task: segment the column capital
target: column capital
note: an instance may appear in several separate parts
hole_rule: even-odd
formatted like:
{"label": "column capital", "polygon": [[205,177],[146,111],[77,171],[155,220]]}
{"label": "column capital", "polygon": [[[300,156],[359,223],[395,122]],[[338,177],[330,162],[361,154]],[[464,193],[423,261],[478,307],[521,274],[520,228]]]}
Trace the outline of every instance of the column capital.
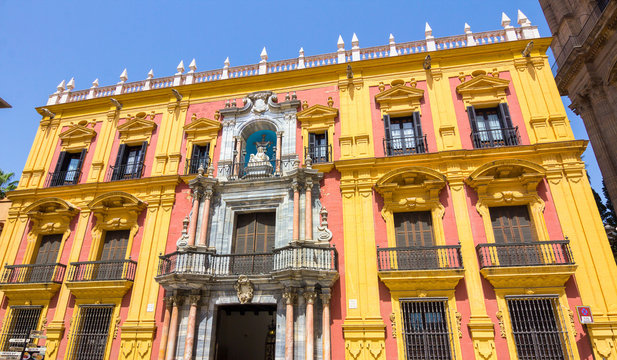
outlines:
{"label": "column capital", "polygon": [[172,307],[173,303],[173,296],[165,296],[163,299],[163,300],[165,307],[170,308]]}
{"label": "column capital", "polygon": [[321,293],[319,296],[322,302],[323,305],[328,304],[330,303],[331,295],[330,293]]}
{"label": "column capital", "polygon": [[210,200],[212,198],[213,192],[212,188],[211,187],[207,187],[203,192],[202,195],[205,199]]}
{"label": "column capital", "polygon": [[300,190],[300,186],[297,180],[298,179],[294,179],[292,182],[291,187],[294,192],[298,192]]}
{"label": "column capital", "polygon": [[170,296],[170,301],[173,305],[174,306],[181,306],[184,300],[184,297],[179,295],[172,295],[174,296]]}
{"label": "column capital", "polygon": [[307,191],[310,191],[312,189],[313,185],[313,180],[311,178],[307,178],[305,181],[305,187]]}
{"label": "column capital", "polygon": [[284,133],[284,131],[277,131],[276,133],[277,137],[281,137]]}
{"label": "column capital", "polygon": [[307,304],[314,304],[315,298],[316,300],[317,295],[312,289],[308,289],[304,291],[303,296],[306,300]]}
{"label": "column capital", "polygon": [[199,302],[201,298],[201,295],[199,294],[192,294],[188,296],[188,301],[190,305],[197,305]]}
{"label": "column capital", "polygon": [[288,305],[292,304],[295,302],[296,296],[296,290],[293,288],[286,287],[283,292],[282,295],[283,299],[285,299],[285,303]]}

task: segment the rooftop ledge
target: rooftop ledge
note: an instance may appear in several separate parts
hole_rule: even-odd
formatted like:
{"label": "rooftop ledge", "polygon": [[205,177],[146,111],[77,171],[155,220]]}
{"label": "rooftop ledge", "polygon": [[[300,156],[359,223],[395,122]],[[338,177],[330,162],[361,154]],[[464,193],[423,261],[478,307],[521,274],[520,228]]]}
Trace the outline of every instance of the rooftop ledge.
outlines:
{"label": "rooftop ledge", "polygon": [[511,19],[502,12],[501,24],[504,29],[474,33],[466,22],[464,28],[465,34],[438,38],[433,37],[431,28],[427,22],[425,28],[425,39],[421,40],[396,44],[394,36],[390,33],[389,44],[376,47],[360,48],[357,36],[353,34],[351,50],[346,50],[344,41],[339,35],[336,52],[305,57],[302,47],[297,58],[269,62],[265,46],[260,55],[261,59],[257,64],[230,67],[229,57],[225,60],[224,67],[220,69],[197,72],[196,59],[192,60],[186,73],[183,61],[180,62],[174,75],[155,79],[151,69],[145,80],[129,82],[126,68],[120,75],[120,81],[115,85],[100,87],[98,79],[93,82],[90,89],[74,91],[75,81],[73,77],[67,83],[64,79],[57,87],[57,91],[50,95],[46,105],[52,105],[138,92],[227,79],[283,72],[300,69],[318,67],[357,61],[474,46],[536,38],[540,37],[537,26],[532,26],[528,18],[519,10],[517,18],[518,28],[510,25]]}

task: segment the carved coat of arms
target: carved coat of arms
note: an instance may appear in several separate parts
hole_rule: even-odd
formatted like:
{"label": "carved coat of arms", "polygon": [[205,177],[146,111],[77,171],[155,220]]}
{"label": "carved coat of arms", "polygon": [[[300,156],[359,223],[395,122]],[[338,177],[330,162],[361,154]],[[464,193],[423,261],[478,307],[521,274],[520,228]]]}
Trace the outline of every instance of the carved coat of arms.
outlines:
{"label": "carved coat of arms", "polygon": [[254,295],[254,286],[251,282],[246,275],[240,275],[234,287],[237,292],[238,299],[241,304],[245,304],[251,302]]}

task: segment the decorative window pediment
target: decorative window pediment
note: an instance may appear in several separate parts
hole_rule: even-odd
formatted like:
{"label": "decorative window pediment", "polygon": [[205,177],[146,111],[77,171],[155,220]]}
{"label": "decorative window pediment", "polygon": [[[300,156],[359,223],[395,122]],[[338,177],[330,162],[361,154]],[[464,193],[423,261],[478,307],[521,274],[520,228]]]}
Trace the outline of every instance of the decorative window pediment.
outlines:
{"label": "decorative window pediment", "polygon": [[33,227],[30,233],[36,236],[40,235],[62,233],[67,231],[71,220],[80,210],[70,203],[62,199],[54,197],[39,199],[26,208],[25,212],[33,223]]}
{"label": "decorative window pediment", "polygon": [[86,125],[75,124],[70,127],[59,135],[60,141],[61,139],[62,151],[63,151],[87,148],[90,144],[96,135],[96,131],[85,126]]}
{"label": "decorative window pediment", "polygon": [[301,122],[303,126],[313,124],[333,124],[335,119],[338,114],[338,109],[331,107],[325,106],[320,104],[316,104],[305,109],[297,113],[297,119]]}
{"label": "decorative window pediment", "polygon": [[110,192],[97,197],[88,204],[89,207],[97,218],[97,227],[102,227],[106,230],[126,229],[136,225],[138,216],[146,205],[144,202],[132,195],[124,192]]}
{"label": "decorative window pediment", "polygon": [[120,139],[126,141],[126,140],[135,141],[148,141],[157,126],[153,120],[154,114],[149,115],[150,119],[148,117],[145,113],[140,113],[133,117],[128,114],[128,120],[117,128],[120,135]]}
{"label": "decorative window pediment", "polygon": [[382,91],[375,96],[375,100],[380,106],[382,114],[399,115],[409,115],[413,112],[420,111],[421,100],[424,96],[424,90],[409,86],[399,83],[395,83],[390,89]]}
{"label": "decorative window pediment", "polygon": [[214,138],[223,125],[218,121],[205,118],[197,118],[196,114],[193,114],[190,123],[184,126],[184,130],[187,135],[187,139],[194,139],[203,137]]}
{"label": "decorative window pediment", "polygon": [[478,75],[469,80],[464,82],[457,86],[456,90],[462,97],[466,107],[468,106],[489,105],[495,105],[501,102],[506,102],[506,90],[508,87],[510,82],[511,81],[494,76],[484,75]]}

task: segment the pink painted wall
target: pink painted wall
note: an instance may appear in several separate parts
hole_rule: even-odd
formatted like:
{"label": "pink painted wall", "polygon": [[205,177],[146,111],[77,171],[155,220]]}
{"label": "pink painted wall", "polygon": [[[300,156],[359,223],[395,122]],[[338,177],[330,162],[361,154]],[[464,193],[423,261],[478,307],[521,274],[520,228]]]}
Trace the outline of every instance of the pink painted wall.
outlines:
{"label": "pink painted wall", "polygon": [[[469,120],[464,103],[463,104],[462,96],[457,93],[456,87],[461,83],[457,76],[449,78],[450,88],[454,105],[458,128],[461,139],[463,149],[473,149],[473,145],[470,138],[471,130]],[[511,74],[507,71],[499,73],[499,78],[510,80],[510,84],[506,90],[506,98],[508,105],[513,126],[518,128],[521,139],[521,144],[526,145],[530,144],[529,138],[522,113],[520,107],[511,79]],[[468,75],[467,80],[472,79]]]}
{"label": "pink painted wall", "polygon": [[[379,104],[376,103],[375,96],[380,92],[378,86],[373,86],[369,88],[369,93],[371,105],[371,118],[373,127],[374,149],[376,157],[385,157],[383,141],[385,137],[385,130],[380,108]],[[428,89],[426,81],[417,81],[417,88],[425,91],[425,95],[421,100],[420,110],[421,108],[421,122],[422,130],[427,139],[428,152],[437,152],[437,147],[431,109],[428,94]],[[386,85],[386,90],[392,87],[390,85]],[[409,82],[405,84],[409,87]]]}
{"label": "pink painted wall", "polygon": [[[219,101],[207,102],[195,104],[191,104],[186,112],[185,125],[189,124],[194,113],[199,118],[205,118],[215,120],[215,112],[225,107],[225,103],[224,99]],[[181,158],[180,165],[178,171],[179,174],[184,174],[187,153],[188,151],[186,134],[184,133],[182,141],[181,149],[179,149],[182,157]],[[215,166],[215,177],[218,170],[217,164],[220,159],[222,127],[218,134],[212,160]],[[238,105],[242,104],[242,99],[234,99]],[[218,119],[222,122],[222,116]]]}

